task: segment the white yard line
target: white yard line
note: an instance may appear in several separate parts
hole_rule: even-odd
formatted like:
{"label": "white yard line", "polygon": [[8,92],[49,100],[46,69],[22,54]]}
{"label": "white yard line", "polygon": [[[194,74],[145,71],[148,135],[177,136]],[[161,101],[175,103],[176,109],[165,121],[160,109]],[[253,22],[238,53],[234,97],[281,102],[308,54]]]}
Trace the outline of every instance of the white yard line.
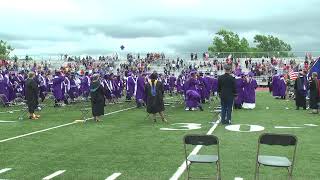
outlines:
{"label": "white yard line", "polygon": [[[177,170],[172,176],[170,179],[171,180],[178,180],[183,173],[186,169],[186,161],[184,161]],[[219,115],[219,118],[209,130],[207,133],[207,135],[211,135],[213,132],[217,127],[220,122],[221,118]],[[198,153],[202,147],[202,145],[197,145],[189,155],[190,157],[190,155],[194,155]],[[191,162],[187,162],[189,166],[190,163]]]}
{"label": "white yard line", "polygon": [[243,180],[243,178],[239,177],[235,177],[235,179],[233,180]]}
{"label": "white yard line", "polygon": [[120,173],[113,173],[113,174],[105,179],[106,180],[114,180],[120,176],[122,174]]}
{"label": "white yard line", "polygon": [[287,126],[289,127],[285,126],[276,126],[273,128],[280,129],[297,129],[302,128],[304,127],[293,126],[291,127]]}
{"label": "white yard line", "polygon": [[64,173],[66,170],[61,170],[54,172],[54,173],[43,178],[43,180],[49,180]]}
{"label": "white yard line", "polygon": [[[35,134],[44,132],[55,129],[62,127],[68,126],[74,124],[79,123],[78,121],[74,121],[74,122],[69,123],[53,127],[37,131],[21,135],[6,139],[0,140],[0,144],[1,143],[12,140],[28,136]],[[111,112],[103,115],[106,116],[117,113],[129,110],[134,108],[136,107],[130,107],[132,108],[128,108],[112,112]],[[86,120],[92,119],[94,118],[89,118]]]}
{"label": "white yard line", "polygon": [[0,170],[0,174],[4,173],[11,170],[13,168],[5,168]]}
{"label": "white yard line", "polygon": [[10,110],[12,111],[8,111],[0,112],[0,114],[8,113],[12,114],[14,112],[18,112],[22,110]]}
{"label": "white yard line", "polygon": [[0,123],[12,123],[17,121],[8,121],[0,120]]}

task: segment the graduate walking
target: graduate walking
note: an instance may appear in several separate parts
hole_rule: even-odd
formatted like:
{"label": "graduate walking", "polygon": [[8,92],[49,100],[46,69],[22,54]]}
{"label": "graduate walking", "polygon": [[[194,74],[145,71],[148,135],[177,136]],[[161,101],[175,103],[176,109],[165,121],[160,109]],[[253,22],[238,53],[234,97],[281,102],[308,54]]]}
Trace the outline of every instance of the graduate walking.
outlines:
{"label": "graduate walking", "polygon": [[25,83],[25,92],[26,102],[28,106],[29,118],[30,119],[36,120],[36,119],[40,118],[40,115],[37,115],[34,113],[36,109],[38,106],[38,102],[39,92],[38,85],[34,78],[35,78],[35,74],[34,72],[30,72],[28,75],[28,78]]}
{"label": "graduate walking", "polygon": [[102,121],[98,118],[103,115],[104,115],[105,95],[105,91],[103,87],[100,82],[100,76],[97,74],[95,74],[92,79],[92,81],[90,85],[90,91],[92,110],[92,114],[95,121],[97,122]]}
{"label": "graduate walking", "polygon": [[155,123],[156,121],[156,113],[160,113],[159,114],[163,122],[167,122],[167,121],[164,116],[163,111],[165,110],[164,105],[164,100],[163,102],[164,94],[164,90],[163,85],[160,81],[156,80],[158,79],[158,77],[157,73],[154,72],[154,73],[150,75],[150,79],[146,85],[145,86],[146,97],[147,111],[149,114],[153,114],[153,119]]}

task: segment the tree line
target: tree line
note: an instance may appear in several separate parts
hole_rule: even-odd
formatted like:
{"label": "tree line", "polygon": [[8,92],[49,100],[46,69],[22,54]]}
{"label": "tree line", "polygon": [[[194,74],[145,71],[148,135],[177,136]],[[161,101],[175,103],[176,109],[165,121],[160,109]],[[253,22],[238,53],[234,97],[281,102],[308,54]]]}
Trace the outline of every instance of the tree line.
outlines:
{"label": "tree line", "polygon": [[221,29],[216,34],[213,39],[212,44],[207,48],[211,56],[220,57],[225,57],[231,54],[235,57],[291,57],[294,55],[290,51],[292,50],[291,45],[287,43],[277,37],[270,35],[262,35],[258,34],[254,36],[254,40],[255,46],[251,48],[248,41],[246,38],[240,38],[238,34],[229,30]]}

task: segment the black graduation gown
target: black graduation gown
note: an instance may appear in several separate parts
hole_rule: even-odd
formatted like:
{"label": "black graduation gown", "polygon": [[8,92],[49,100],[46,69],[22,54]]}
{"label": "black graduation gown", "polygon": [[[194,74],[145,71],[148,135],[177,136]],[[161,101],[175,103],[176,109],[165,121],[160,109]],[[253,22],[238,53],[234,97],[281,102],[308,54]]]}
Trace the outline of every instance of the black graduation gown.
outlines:
{"label": "black graduation gown", "polygon": [[91,106],[92,104],[92,115],[95,116],[99,116],[104,115],[104,114],[105,97],[104,96],[105,92],[104,88],[102,86],[99,81],[94,81],[96,82],[92,82],[90,86]]}
{"label": "black graduation gown", "polygon": [[318,80],[311,80],[310,85],[310,108],[313,109],[318,109],[318,104],[319,98],[318,91],[319,93],[318,88]]}
{"label": "black graduation gown", "polygon": [[295,91],[295,100],[296,106],[297,108],[302,107],[305,109],[306,109],[306,92],[302,91],[304,92],[301,91],[302,87],[299,86],[303,86],[304,81],[305,81],[304,77],[298,77],[295,81],[294,87]]}
{"label": "black graduation gown", "polygon": [[145,86],[145,90],[147,97],[147,103],[146,101],[147,107],[147,112],[153,114],[161,112],[165,110],[164,105],[163,96],[164,98],[164,91],[163,84],[159,81],[155,82],[155,87],[156,91],[155,96],[153,96],[151,91],[152,87],[151,85],[151,81],[149,81]]}
{"label": "black graduation gown", "polygon": [[34,113],[34,112],[38,105],[38,93],[39,95],[38,85],[34,79],[30,79],[30,78],[26,80],[25,85],[25,97],[27,102],[29,113]]}

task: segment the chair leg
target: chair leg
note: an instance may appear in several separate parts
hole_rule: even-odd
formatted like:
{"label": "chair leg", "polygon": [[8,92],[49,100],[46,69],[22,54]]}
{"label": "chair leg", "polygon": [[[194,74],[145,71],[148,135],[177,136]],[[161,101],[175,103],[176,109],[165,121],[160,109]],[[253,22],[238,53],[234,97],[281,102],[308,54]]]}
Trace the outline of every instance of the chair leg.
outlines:
{"label": "chair leg", "polygon": [[190,178],[190,167],[191,163],[188,165],[187,163],[187,180],[191,179]]}
{"label": "chair leg", "polygon": [[288,179],[291,180],[292,180],[292,168],[291,171],[289,167],[287,168],[288,172]]}
{"label": "chair leg", "polygon": [[255,177],[255,179],[253,180],[259,180],[259,172],[260,164],[258,163],[256,163]]}
{"label": "chair leg", "polygon": [[220,161],[218,161],[216,165],[217,165],[217,179],[220,180],[221,180],[221,172]]}

